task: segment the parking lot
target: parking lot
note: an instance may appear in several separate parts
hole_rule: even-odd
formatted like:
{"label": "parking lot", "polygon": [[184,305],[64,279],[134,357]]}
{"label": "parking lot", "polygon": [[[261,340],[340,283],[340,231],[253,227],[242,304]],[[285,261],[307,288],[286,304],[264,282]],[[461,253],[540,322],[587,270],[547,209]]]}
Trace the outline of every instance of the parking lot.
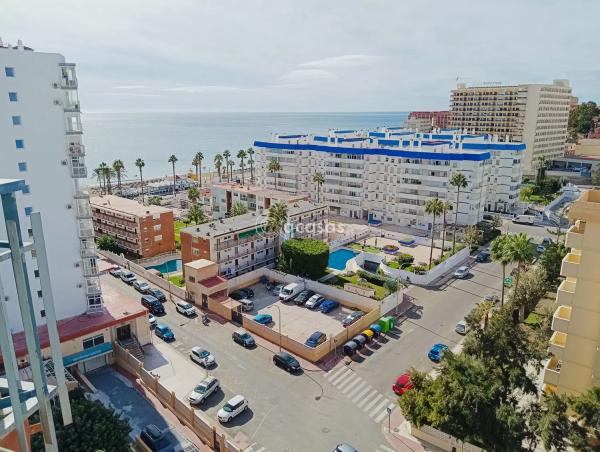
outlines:
{"label": "parking lot", "polygon": [[281,325],[281,334],[301,343],[305,342],[311,334],[317,331],[323,332],[329,337],[339,334],[344,328],[341,321],[352,311],[344,306],[340,306],[329,313],[325,314],[318,309],[312,310],[302,306],[298,306],[292,301],[286,303],[279,301],[278,297],[266,289],[265,285],[259,283],[250,287],[254,292],[254,309],[244,314],[251,319],[258,314],[270,314],[274,320],[269,326],[278,332]]}

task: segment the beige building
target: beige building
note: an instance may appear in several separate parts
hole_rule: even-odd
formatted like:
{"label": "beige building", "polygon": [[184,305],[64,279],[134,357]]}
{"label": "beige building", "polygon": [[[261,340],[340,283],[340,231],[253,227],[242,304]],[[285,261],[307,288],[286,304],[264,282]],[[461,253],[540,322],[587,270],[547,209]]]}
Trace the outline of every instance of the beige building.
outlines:
{"label": "beige building", "polygon": [[537,161],[543,157],[549,160],[563,156],[567,148],[566,142],[568,119],[571,102],[571,88],[568,80],[556,80],[551,84],[526,84],[506,86],[480,86],[468,87],[462,82],[451,93],[451,127],[464,129],[475,134],[487,133],[498,134],[505,140],[526,143],[526,150],[523,156],[523,173],[534,173],[537,167]]}
{"label": "beige building", "polygon": [[572,251],[563,259],[561,274],[566,277],[558,288],[556,301],[557,305],[552,324],[553,333],[551,337],[549,349],[553,356],[546,365],[544,373],[544,391],[572,394],[582,393],[592,386],[600,385],[600,274],[598,270],[600,263],[600,190],[588,190],[570,207],[569,218],[574,224],[567,233],[566,244]]}

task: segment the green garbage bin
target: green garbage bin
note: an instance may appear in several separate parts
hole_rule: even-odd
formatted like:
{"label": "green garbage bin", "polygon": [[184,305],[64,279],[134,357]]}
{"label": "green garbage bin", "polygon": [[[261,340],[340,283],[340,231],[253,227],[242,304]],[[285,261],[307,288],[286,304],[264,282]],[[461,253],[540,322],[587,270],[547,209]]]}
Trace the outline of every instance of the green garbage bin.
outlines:
{"label": "green garbage bin", "polygon": [[386,333],[394,328],[396,319],[392,316],[384,316],[378,322],[382,329],[382,333]]}

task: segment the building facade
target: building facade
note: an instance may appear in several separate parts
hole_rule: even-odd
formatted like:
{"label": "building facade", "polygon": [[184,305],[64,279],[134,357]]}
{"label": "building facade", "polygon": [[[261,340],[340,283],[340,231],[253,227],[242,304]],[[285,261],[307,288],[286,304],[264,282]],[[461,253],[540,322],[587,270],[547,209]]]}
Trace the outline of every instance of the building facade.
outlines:
{"label": "building facade", "polygon": [[[329,206],[332,214],[358,219],[393,224],[427,230],[431,228],[432,218],[425,213],[425,203],[432,198],[438,198],[456,205],[456,190],[449,185],[452,174],[458,171],[466,176],[469,186],[461,191],[457,222],[462,225],[472,225],[482,220],[484,211],[511,212],[516,208],[518,200],[518,188],[521,181],[521,159],[525,146],[520,143],[501,143],[495,135],[467,135],[455,130],[438,130],[434,133],[427,134],[388,128],[372,132],[332,131],[327,136],[305,135],[274,135],[270,141],[258,141],[254,143],[256,155],[256,173],[260,185],[266,188],[274,188],[291,193],[306,194],[313,200],[320,200]],[[267,170],[270,160],[278,161],[282,169],[276,175]],[[326,181],[320,188],[312,182],[315,172],[320,172]]]}
{"label": "building facade", "polygon": [[572,249],[562,261],[561,273],[566,279],[559,285],[556,300],[557,307],[553,317],[552,326],[553,333],[550,340],[549,352],[553,355],[544,368],[544,391],[572,394],[582,393],[591,387],[600,385],[600,275],[598,271],[600,258],[600,190],[588,190],[569,208],[569,220],[575,223],[566,234],[566,246]]}
{"label": "building facade", "polygon": [[[248,272],[260,267],[274,264],[278,253],[279,238],[277,234],[266,231],[267,211],[262,214],[251,213],[223,219],[209,223],[181,229],[181,252],[183,264],[202,259],[213,261],[218,265],[219,275],[229,278]],[[312,237],[320,239],[327,239],[326,227],[328,214],[326,205],[318,204],[307,201],[300,201],[293,204],[288,205],[288,225],[283,237]]]}
{"label": "building facade", "polygon": [[104,233],[115,238],[119,247],[125,251],[141,258],[147,258],[170,252],[175,250],[174,220],[173,211],[163,207],[151,205],[146,206],[136,201],[112,195],[91,198],[94,231],[97,238]]}
{"label": "building facade", "polygon": [[[37,52],[20,44],[14,47],[0,44],[0,153],[3,159],[0,168],[0,177],[24,179],[26,185],[23,191],[16,194],[23,238],[31,237],[30,215],[34,211],[39,211],[46,227],[47,251],[58,319],[79,315],[86,312],[102,310],[102,295],[98,276],[89,195],[82,189],[80,181],[86,179],[85,150],[77,89],[77,77],[74,64],[66,62],[63,55]],[[34,297],[34,309],[37,323],[44,323],[43,295],[35,257],[26,256],[26,261]],[[9,271],[6,265],[0,263],[0,273],[6,282],[5,291],[9,299],[16,299],[16,290],[11,278],[5,277]],[[18,332],[22,327],[19,313],[14,303],[8,303],[10,328]],[[5,228],[0,225],[0,237],[6,238]]]}
{"label": "building facade", "polygon": [[412,111],[409,115],[405,124],[404,127],[408,129],[414,129],[419,126],[419,131],[428,132],[433,128],[445,129],[450,127],[450,123],[451,111]]}
{"label": "building facade", "polygon": [[566,145],[568,120],[571,102],[571,89],[568,80],[556,80],[551,84],[526,84],[506,86],[478,86],[468,87],[463,83],[458,84],[456,89],[452,90],[450,103],[451,109],[451,127],[466,130],[474,134],[490,133],[498,135],[501,140],[506,141],[522,142],[527,146],[523,158],[523,169],[525,173],[534,173],[542,157],[549,160],[563,156],[567,149]]}

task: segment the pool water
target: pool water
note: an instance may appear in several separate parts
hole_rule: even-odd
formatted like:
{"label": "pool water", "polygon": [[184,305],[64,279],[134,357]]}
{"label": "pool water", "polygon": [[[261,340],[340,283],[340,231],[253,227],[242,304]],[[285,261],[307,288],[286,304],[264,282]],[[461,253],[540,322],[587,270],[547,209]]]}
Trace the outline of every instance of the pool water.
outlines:
{"label": "pool water", "polygon": [[333,269],[342,271],[345,270],[346,265],[347,261],[355,257],[358,253],[348,249],[340,249],[330,253],[328,263],[328,267]]}
{"label": "pool water", "polygon": [[147,269],[154,269],[164,274],[166,273],[177,272],[181,271],[182,263],[181,259],[174,259],[164,262],[163,264],[145,267]]}

